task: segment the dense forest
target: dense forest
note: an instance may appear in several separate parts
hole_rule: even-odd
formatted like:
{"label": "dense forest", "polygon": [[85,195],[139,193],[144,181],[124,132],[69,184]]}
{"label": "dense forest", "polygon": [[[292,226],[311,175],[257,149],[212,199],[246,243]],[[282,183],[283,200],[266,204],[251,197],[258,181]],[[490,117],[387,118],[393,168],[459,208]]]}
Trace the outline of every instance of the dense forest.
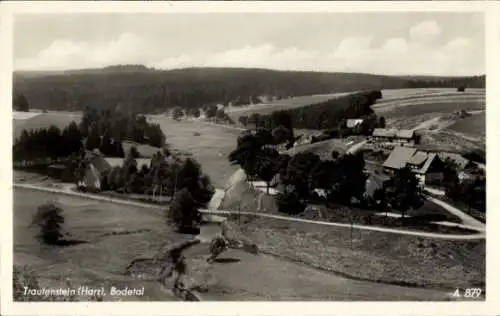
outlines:
{"label": "dense forest", "polygon": [[228,68],[192,68],[172,70],[157,70],[138,65],[127,65],[95,69],[45,73],[41,72],[14,72],[14,95],[24,94],[30,102],[31,108],[57,110],[83,110],[87,106],[103,109],[122,110],[138,113],[162,112],[172,107],[198,108],[217,103],[233,103],[241,104],[253,102],[259,96],[285,97],[340,92],[418,87],[455,87],[462,85],[471,88],[485,88],[485,76],[456,78],[448,77],[403,77],[350,73],[333,73],[267,70],[263,69]]}

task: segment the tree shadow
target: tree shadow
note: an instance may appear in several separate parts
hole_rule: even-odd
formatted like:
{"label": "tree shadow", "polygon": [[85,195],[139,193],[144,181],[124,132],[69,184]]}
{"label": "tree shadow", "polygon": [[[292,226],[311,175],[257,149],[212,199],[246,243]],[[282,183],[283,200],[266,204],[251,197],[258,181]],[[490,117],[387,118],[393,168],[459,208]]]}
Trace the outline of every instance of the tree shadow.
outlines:
{"label": "tree shadow", "polygon": [[53,244],[54,246],[63,247],[67,247],[82,244],[87,243],[89,242],[84,240],[70,239],[62,239],[60,240],[59,240]]}
{"label": "tree shadow", "polygon": [[240,262],[241,260],[237,258],[218,258],[214,260],[214,262],[221,263],[233,263]]}

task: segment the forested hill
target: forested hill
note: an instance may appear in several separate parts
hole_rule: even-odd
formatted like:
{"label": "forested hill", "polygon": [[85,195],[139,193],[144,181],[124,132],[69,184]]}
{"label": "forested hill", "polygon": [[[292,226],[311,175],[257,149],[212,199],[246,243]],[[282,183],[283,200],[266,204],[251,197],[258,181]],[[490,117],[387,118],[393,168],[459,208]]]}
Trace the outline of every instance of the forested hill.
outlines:
{"label": "forested hill", "polygon": [[82,110],[87,106],[102,108],[125,108],[141,113],[161,112],[174,106],[191,107],[201,107],[208,104],[229,102],[241,104],[247,104],[250,99],[256,100],[256,96],[268,96],[283,97],[362,90],[428,87],[455,87],[462,85],[472,88],[483,88],[485,84],[485,76],[453,78],[449,77],[402,77],[352,73],[333,73],[286,71],[240,68],[191,68],[171,70],[158,70],[147,68],[141,65],[126,65],[95,69],[89,69],[58,72],[14,72],[14,94],[25,94],[32,108],[56,110]]}

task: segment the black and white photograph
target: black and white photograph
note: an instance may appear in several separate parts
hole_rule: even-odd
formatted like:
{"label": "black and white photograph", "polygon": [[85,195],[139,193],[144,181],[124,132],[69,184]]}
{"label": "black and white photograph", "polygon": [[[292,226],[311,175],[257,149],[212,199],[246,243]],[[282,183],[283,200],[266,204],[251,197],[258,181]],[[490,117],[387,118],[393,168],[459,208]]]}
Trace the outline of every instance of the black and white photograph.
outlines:
{"label": "black and white photograph", "polygon": [[486,276],[486,35],[484,11],[382,11],[254,12],[58,12],[12,14],[12,107],[12,181],[12,209],[12,302],[171,302],[190,301],[273,302],[368,302],[485,302],[488,282]]}

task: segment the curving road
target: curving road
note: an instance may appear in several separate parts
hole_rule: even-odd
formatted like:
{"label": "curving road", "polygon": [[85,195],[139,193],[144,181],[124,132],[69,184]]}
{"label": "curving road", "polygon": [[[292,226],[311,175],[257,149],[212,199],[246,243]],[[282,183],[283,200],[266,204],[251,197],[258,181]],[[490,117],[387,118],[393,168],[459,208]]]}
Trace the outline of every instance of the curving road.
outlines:
{"label": "curving road", "polygon": [[[390,233],[405,235],[452,240],[466,240],[485,239],[485,233],[481,231],[476,234],[461,235],[444,234],[396,229],[381,227],[353,224],[338,223],[332,222],[317,221],[270,214],[253,212],[216,210],[204,210],[200,210],[200,212],[209,214],[234,215],[240,214],[245,215],[249,215],[282,220],[308,223],[327,226],[349,228]],[[19,188],[23,188],[61,194],[77,196],[87,198],[109,202],[148,208],[160,209],[162,206],[155,205],[138,202],[116,198],[114,198],[93,194],[74,192],[68,189],[61,189],[42,187],[34,185],[16,183],[12,186]]]}

